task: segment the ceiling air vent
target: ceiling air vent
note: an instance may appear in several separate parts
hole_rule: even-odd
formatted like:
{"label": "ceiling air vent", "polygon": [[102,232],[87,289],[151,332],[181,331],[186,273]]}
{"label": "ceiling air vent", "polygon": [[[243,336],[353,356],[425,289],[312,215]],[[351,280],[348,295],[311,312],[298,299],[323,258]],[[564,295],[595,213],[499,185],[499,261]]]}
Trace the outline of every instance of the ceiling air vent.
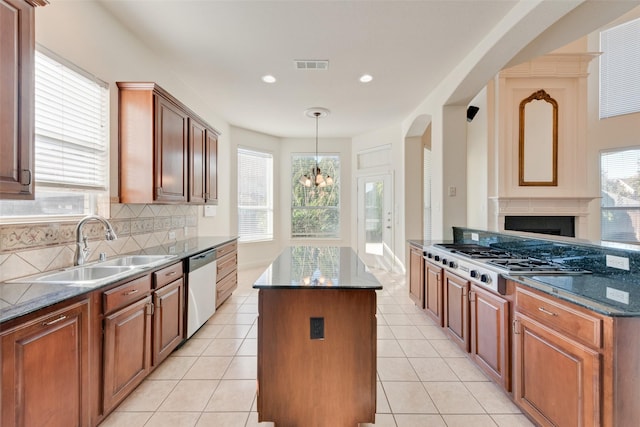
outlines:
{"label": "ceiling air vent", "polygon": [[327,70],[329,65],[329,60],[294,60],[294,65],[297,70]]}

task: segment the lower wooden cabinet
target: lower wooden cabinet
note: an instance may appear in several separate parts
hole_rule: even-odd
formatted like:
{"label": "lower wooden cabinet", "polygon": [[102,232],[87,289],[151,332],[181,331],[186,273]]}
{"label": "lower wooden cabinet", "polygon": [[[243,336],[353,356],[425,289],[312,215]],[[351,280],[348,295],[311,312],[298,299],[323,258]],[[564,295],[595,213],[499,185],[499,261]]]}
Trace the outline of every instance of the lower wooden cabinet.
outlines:
{"label": "lower wooden cabinet", "polygon": [[508,391],[510,390],[510,343],[509,332],[510,328],[509,319],[509,301],[472,283],[469,296],[470,310],[470,354],[471,358],[481,370],[498,384]]}
{"label": "lower wooden cabinet", "polygon": [[151,366],[152,315],[153,311],[152,299],[149,293],[151,279],[148,275],[130,283],[122,285],[105,293],[105,305],[109,306],[109,296],[123,298],[141,295],[135,302],[119,307],[113,307],[114,312],[105,314],[104,320],[103,365],[103,410],[105,414],[123,400],[149,373]]}
{"label": "lower wooden cabinet", "polygon": [[161,288],[155,291],[153,295],[154,314],[153,337],[153,366],[158,366],[184,339],[184,280],[182,277]]}
{"label": "lower wooden cabinet", "polygon": [[89,425],[89,371],[88,367],[89,317],[89,300],[84,300],[23,324],[16,328],[2,333],[0,337],[2,348],[2,356],[1,395],[2,407],[0,423],[3,427],[30,427],[37,426],[70,427]]}
{"label": "lower wooden cabinet", "polygon": [[470,351],[469,318],[469,309],[468,294],[470,285],[469,281],[444,271],[444,327],[450,338],[462,349],[466,352]]}
{"label": "lower wooden cabinet", "polygon": [[237,265],[238,261],[237,252],[237,242],[234,241],[216,248],[216,261],[217,265],[216,280],[216,308],[220,306],[223,302],[231,296],[233,291],[237,288]]}
{"label": "lower wooden cabinet", "polygon": [[424,277],[424,270],[425,264],[422,249],[410,246],[409,273],[409,296],[419,308],[425,308],[424,301],[424,290],[425,286]]}
{"label": "lower wooden cabinet", "polygon": [[425,267],[424,271],[425,277],[424,281],[425,285],[424,290],[424,308],[427,314],[433,318],[437,325],[443,326],[444,317],[443,308],[443,299],[444,293],[442,275],[443,277],[442,268],[427,261],[425,261]]}

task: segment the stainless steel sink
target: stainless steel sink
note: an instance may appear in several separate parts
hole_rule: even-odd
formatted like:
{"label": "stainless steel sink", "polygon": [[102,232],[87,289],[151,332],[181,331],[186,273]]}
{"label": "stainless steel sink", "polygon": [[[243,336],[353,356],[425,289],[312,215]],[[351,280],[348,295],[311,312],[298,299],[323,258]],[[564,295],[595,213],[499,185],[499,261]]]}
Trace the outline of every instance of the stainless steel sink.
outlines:
{"label": "stainless steel sink", "polygon": [[170,259],[175,257],[175,255],[129,255],[125,256],[121,256],[98,263],[97,266],[106,267],[126,266],[129,267],[149,267],[161,264]]}
{"label": "stainless steel sink", "polygon": [[47,273],[11,280],[12,283],[27,283],[60,284],[67,284],[73,286],[97,286],[119,278],[125,277],[131,273],[134,268],[129,266],[109,267],[103,267],[96,265],[84,266],[66,270],[51,273]]}

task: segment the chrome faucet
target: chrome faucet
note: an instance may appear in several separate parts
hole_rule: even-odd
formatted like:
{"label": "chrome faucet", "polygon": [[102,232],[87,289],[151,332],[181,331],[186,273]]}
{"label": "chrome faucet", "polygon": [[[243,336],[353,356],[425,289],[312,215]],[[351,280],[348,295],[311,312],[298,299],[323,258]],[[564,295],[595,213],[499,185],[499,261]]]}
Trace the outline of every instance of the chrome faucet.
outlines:
{"label": "chrome faucet", "polygon": [[89,215],[80,220],[76,227],[76,247],[74,265],[83,265],[85,262],[89,252],[87,241],[89,239],[84,235],[82,230],[85,223],[94,220],[101,222],[106,227],[106,240],[115,240],[117,237],[112,225],[104,218],[98,215]]}

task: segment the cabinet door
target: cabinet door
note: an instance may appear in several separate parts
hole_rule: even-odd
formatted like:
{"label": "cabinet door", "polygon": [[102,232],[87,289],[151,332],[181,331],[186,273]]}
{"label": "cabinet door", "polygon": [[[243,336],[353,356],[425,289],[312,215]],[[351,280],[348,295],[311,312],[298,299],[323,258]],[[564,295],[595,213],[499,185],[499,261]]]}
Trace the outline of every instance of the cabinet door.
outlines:
{"label": "cabinet door", "polygon": [[439,326],[443,326],[443,293],[442,268],[435,266],[428,262],[425,262],[425,307],[426,313],[430,315],[436,322]]}
{"label": "cabinet door", "polygon": [[155,202],[187,202],[187,171],[188,122],[188,117],[186,113],[174,104],[160,96],[156,95],[155,164]]}
{"label": "cabinet door", "polygon": [[2,395],[2,416],[0,424],[5,427],[58,426],[62,427],[85,426],[89,425],[88,337],[89,325],[89,305],[87,300],[72,306],[32,321],[2,336],[2,373],[1,377]]}
{"label": "cabinet door", "polygon": [[444,272],[444,279],[445,280],[444,287],[445,292],[444,305],[444,326],[449,335],[455,343],[459,345],[464,351],[468,352],[470,344],[469,329],[469,305],[468,300],[469,282],[457,276]]}
{"label": "cabinet door", "polygon": [[423,252],[417,248],[411,247],[410,252],[410,265],[409,288],[409,295],[416,305],[424,309],[424,263]]}
{"label": "cabinet door", "polygon": [[600,418],[600,354],[570,339],[562,334],[516,311],[515,316],[516,324],[514,328],[515,351],[514,370],[514,400],[542,426],[588,427],[601,425]]}
{"label": "cabinet door", "polygon": [[472,284],[470,293],[471,355],[477,366],[495,381],[508,391],[510,390],[509,347],[509,302],[500,296],[491,293]]}
{"label": "cabinet door", "polygon": [[154,302],[153,365],[157,366],[184,340],[184,280],[181,278],[165,286],[158,290],[154,293]]}
{"label": "cabinet door", "polygon": [[23,0],[0,0],[0,59],[0,130],[0,199],[34,199],[33,173],[34,153],[33,145],[34,113],[34,52],[35,48],[34,25],[35,12],[33,7]]}
{"label": "cabinet door", "polygon": [[218,135],[210,129],[207,129],[206,134],[206,147],[205,154],[206,152],[205,163],[205,202],[212,204],[217,204],[218,200],[217,185],[217,162],[218,140]]}
{"label": "cabinet door", "polygon": [[189,147],[190,151],[189,156],[190,161],[189,166],[189,201],[195,203],[205,203],[206,154],[207,138],[205,127],[197,121],[191,118],[189,121],[190,125],[189,132]]}
{"label": "cabinet door", "polygon": [[151,317],[152,313],[151,295],[120,310],[104,318],[104,363],[103,367],[104,377],[104,394],[103,398],[104,412],[106,413],[128,395],[145,377],[150,369],[151,355]]}

